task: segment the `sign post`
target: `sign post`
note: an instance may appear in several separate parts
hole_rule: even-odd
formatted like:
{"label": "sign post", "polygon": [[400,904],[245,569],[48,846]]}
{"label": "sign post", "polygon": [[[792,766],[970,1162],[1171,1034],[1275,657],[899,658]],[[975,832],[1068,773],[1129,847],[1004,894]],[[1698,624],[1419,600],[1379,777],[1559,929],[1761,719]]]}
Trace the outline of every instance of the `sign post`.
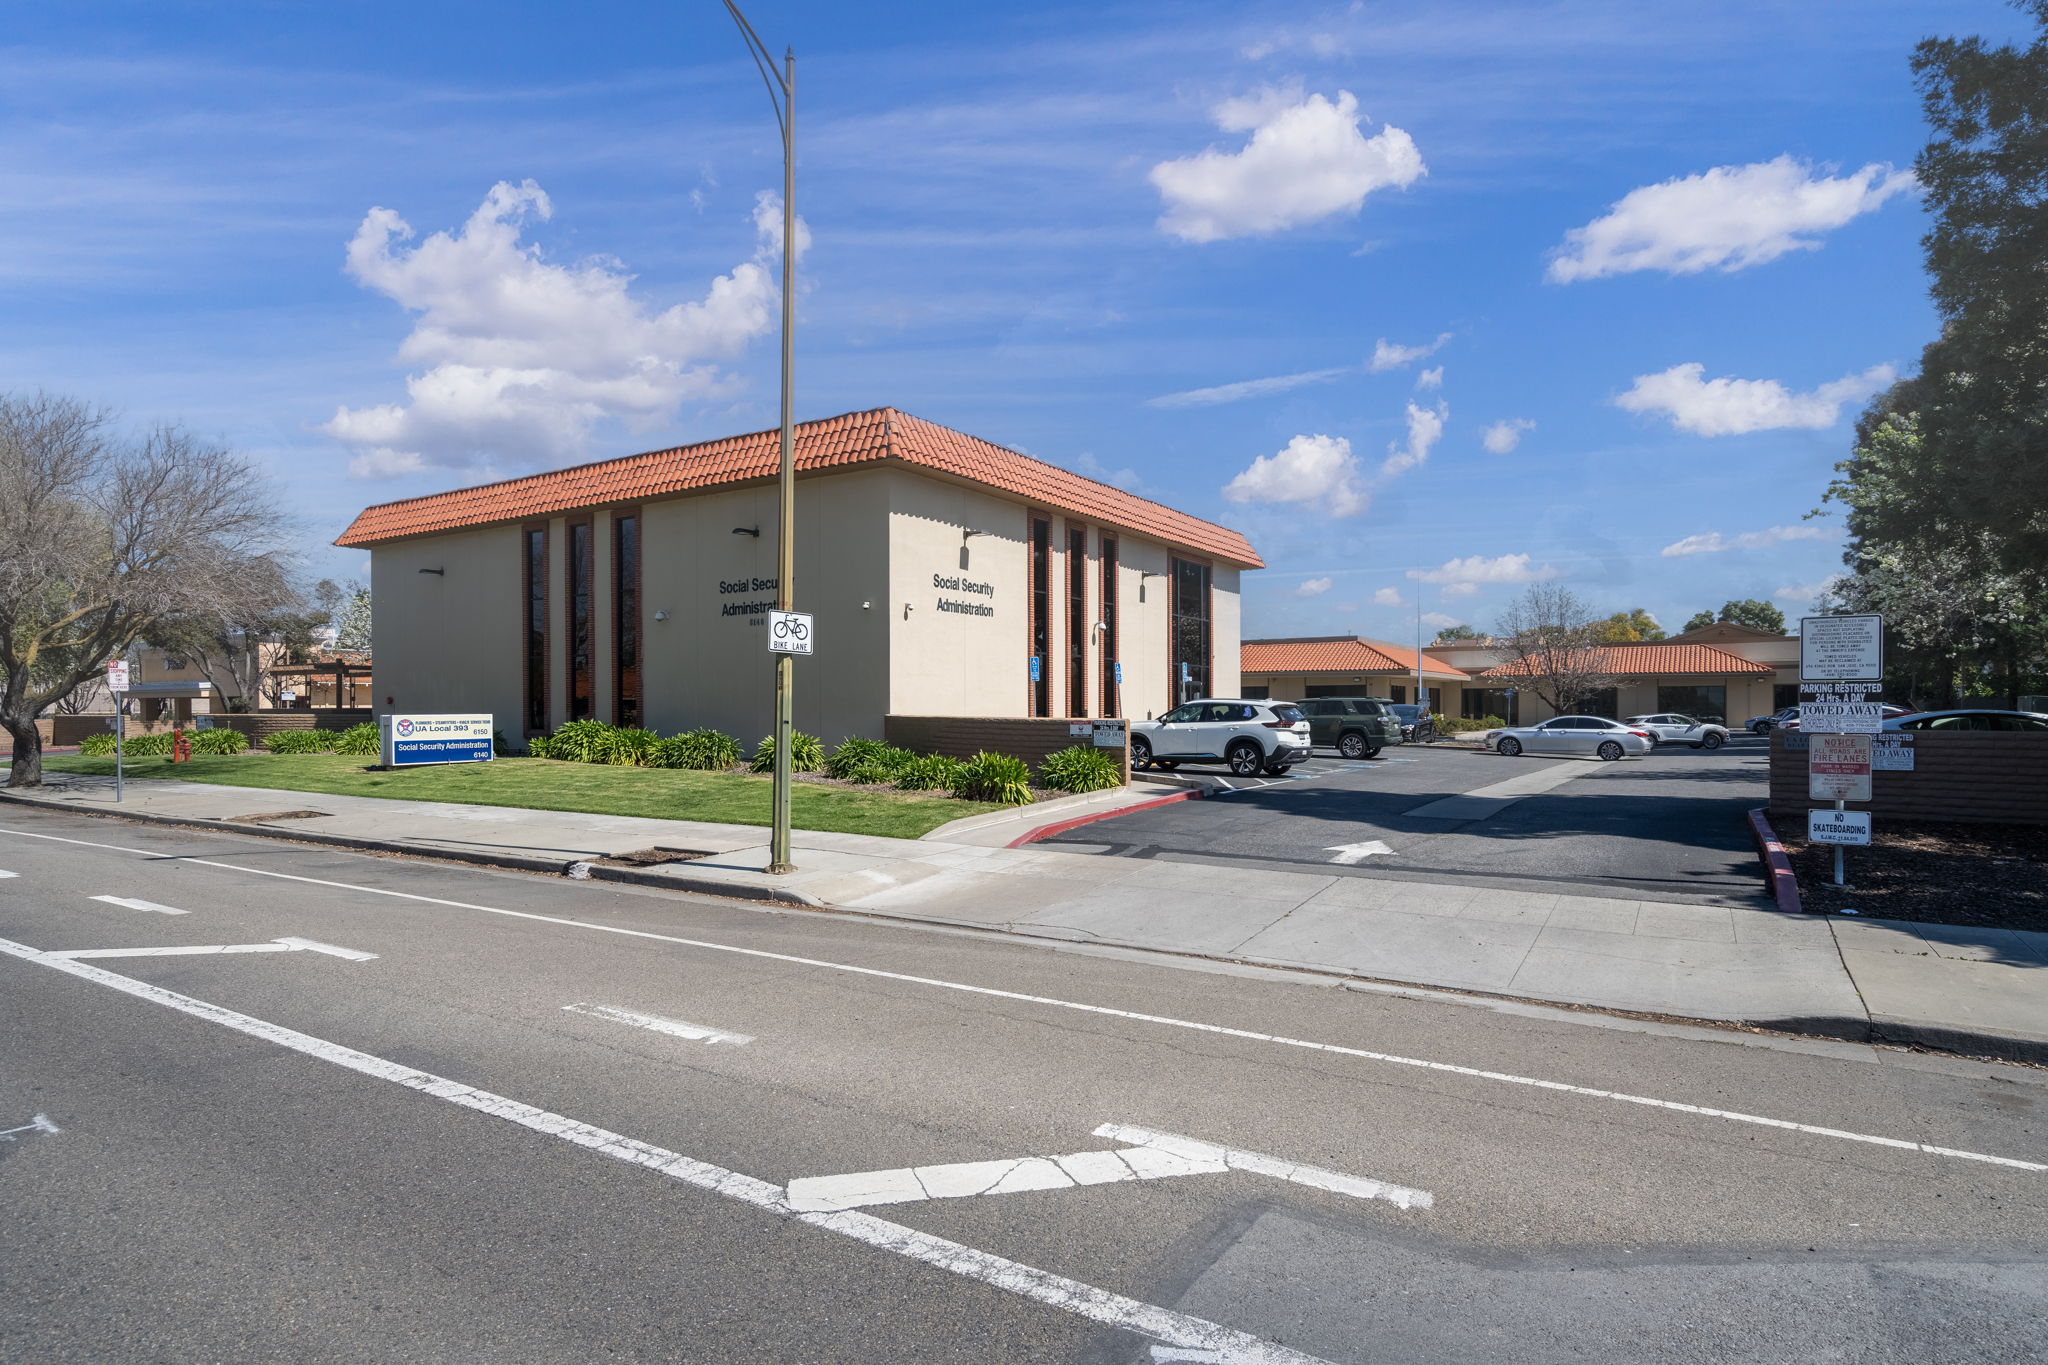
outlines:
{"label": "sign post", "polygon": [[1883,617],[1873,614],[1802,617],[1800,664],[1801,693],[1800,730],[1808,738],[1809,799],[1833,801],[1833,811],[1809,810],[1809,841],[1834,844],[1834,886],[1846,887],[1843,846],[1871,843],[1870,812],[1848,812],[1845,802],[1872,800],[1873,736],[1881,732],[1883,709],[1878,696],[1883,676]]}
{"label": "sign post", "polygon": [[114,700],[116,713],[114,726],[116,743],[116,800],[119,804],[124,799],[123,748],[126,700],[125,695],[130,685],[129,665],[125,659],[112,659],[106,663],[106,685]]}

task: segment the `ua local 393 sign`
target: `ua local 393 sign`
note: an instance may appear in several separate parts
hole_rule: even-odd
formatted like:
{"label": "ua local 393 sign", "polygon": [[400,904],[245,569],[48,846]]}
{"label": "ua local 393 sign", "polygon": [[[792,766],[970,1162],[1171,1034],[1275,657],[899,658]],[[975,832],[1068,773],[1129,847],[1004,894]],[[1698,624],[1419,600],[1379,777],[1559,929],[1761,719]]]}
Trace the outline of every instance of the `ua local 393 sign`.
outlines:
{"label": "ua local 393 sign", "polygon": [[384,767],[491,761],[493,757],[493,717],[489,714],[431,714],[427,715],[387,715],[380,718],[380,761]]}

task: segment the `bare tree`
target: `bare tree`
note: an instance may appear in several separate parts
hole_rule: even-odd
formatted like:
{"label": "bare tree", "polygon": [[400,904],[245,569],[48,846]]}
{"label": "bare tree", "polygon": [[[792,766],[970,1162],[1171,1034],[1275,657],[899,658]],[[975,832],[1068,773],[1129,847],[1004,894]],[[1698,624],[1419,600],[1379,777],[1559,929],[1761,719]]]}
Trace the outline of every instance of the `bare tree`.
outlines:
{"label": "bare tree", "polygon": [[1494,643],[1507,657],[1502,669],[1521,687],[1526,687],[1560,715],[1573,713],[1599,692],[1617,685],[1619,679],[1610,669],[1611,652],[1598,639],[1603,620],[1569,589],[1555,584],[1532,584],[1502,612],[1494,630]]}
{"label": "bare tree", "polygon": [[259,697],[277,703],[281,684],[272,671],[276,664],[311,662],[321,629],[328,624],[341,591],[327,579],[307,589],[274,554],[251,556],[237,572],[244,588],[237,601],[218,604],[198,613],[174,618],[149,632],[150,644],[191,658],[235,710],[256,710]]}
{"label": "bare tree", "polygon": [[35,716],[88,681],[108,660],[166,621],[210,611],[233,611],[248,590],[243,574],[250,559],[274,553],[283,525],[266,483],[247,463],[176,428],[160,426],[131,441],[116,436],[106,412],[73,398],[0,395],[0,722],[13,742],[9,787],[40,784],[41,746]]}

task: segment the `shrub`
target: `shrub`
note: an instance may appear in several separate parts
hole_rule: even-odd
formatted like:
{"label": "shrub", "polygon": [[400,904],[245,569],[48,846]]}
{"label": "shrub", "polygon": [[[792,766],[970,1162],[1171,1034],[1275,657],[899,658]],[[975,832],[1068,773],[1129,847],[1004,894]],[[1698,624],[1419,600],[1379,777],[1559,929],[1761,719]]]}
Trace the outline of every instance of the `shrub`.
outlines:
{"label": "shrub", "polygon": [[138,757],[147,756],[167,755],[171,752],[173,741],[173,734],[167,731],[162,733],[139,735],[123,740],[124,754]]}
{"label": "shrub", "polygon": [[[825,762],[823,746],[820,738],[793,730],[790,760],[792,771],[813,772],[823,767]],[[775,749],[774,735],[769,735],[761,741],[750,764],[751,771],[758,773],[770,771],[774,767]]]}
{"label": "shrub", "polygon": [[556,757],[553,751],[554,739],[549,735],[537,735],[529,738],[527,742],[527,752],[530,757],[546,759]]}
{"label": "shrub", "polygon": [[263,742],[265,748],[275,754],[300,754],[324,752],[331,748],[332,740],[330,734],[315,730],[302,730],[295,729],[278,731],[266,737]]}
{"label": "shrub", "polygon": [[716,771],[732,768],[745,760],[742,750],[735,738],[713,729],[699,728],[654,741],[649,747],[645,761],[648,766]]}
{"label": "shrub", "polygon": [[964,799],[1015,805],[1030,804],[1034,799],[1030,789],[1030,769],[1021,759],[982,751],[961,765],[953,791],[955,795]]}
{"label": "shrub", "polygon": [[1048,756],[1040,765],[1040,779],[1045,787],[1074,794],[1123,786],[1122,765],[1106,751],[1089,745],[1075,745]]}
{"label": "shrub", "polygon": [[611,734],[613,728],[592,718],[567,722],[554,733],[549,742],[550,757],[589,763],[601,763],[610,761],[607,756],[612,748]]}
{"label": "shrub", "polygon": [[835,750],[825,766],[829,776],[863,784],[892,784],[905,768],[917,757],[909,751],[866,738],[848,738]]}
{"label": "shrub", "polygon": [[959,780],[961,765],[957,760],[945,755],[932,754],[914,757],[902,768],[896,779],[898,789],[908,791],[953,791]]}
{"label": "shrub", "polygon": [[191,736],[191,751],[196,754],[231,755],[242,753],[248,746],[248,738],[238,729],[222,727],[198,731]]}
{"label": "shrub", "polygon": [[1451,734],[1497,729],[1505,726],[1506,722],[1500,718],[1490,716],[1478,719],[1437,717],[1437,729],[1442,733]]}
{"label": "shrub", "polygon": [[829,776],[844,779],[853,771],[866,765],[878,754],[887,747],[881,741],[862,737],[847,737],[835,748],[824,766]]}
{"label": "shrub", "polygon": [[330,744],[332,751],[338,754],[353,756],[377,756],[380,752],[380,728],[375,722],[362,722],[334,735]]}
{"label": "shrub", "polygon": [[116,748],[116,740],[114,734],[110,732],[89,734],[80,741],[79,751],[82,756],[103,756],[114,755]]}
{"label": "shrub", "polygon": [[660,737],[654,732],[640,727],[607,727],[606,731],[591,747],[596,761],[616,766],[645,766],[650,748]]}

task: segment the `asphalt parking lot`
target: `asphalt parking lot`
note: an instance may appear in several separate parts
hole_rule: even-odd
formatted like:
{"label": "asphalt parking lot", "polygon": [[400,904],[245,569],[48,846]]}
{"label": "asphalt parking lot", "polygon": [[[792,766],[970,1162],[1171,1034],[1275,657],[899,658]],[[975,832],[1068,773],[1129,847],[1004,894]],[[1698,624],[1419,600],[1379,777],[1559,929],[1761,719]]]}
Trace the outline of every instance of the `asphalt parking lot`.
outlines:
{"label": "asphalt parking lot", "polygon": [[1569,884],[1576,894],[1713,903],[1756,903],[1765,894],[1745,812],[1764,803],[1768,747],[1753,737],[1738,734],[1718,753],[1672,748],[1613,764],[1590,759],[1514,758],[1441,746],[1401,746],[1363,762],[1320,756],[1281,779],[1101,821],[1050,839],[1047,845],[1114,856],[1261,865],[1300,872],[1304,865],[1358,875],[1499,885],[1506,881]]}

